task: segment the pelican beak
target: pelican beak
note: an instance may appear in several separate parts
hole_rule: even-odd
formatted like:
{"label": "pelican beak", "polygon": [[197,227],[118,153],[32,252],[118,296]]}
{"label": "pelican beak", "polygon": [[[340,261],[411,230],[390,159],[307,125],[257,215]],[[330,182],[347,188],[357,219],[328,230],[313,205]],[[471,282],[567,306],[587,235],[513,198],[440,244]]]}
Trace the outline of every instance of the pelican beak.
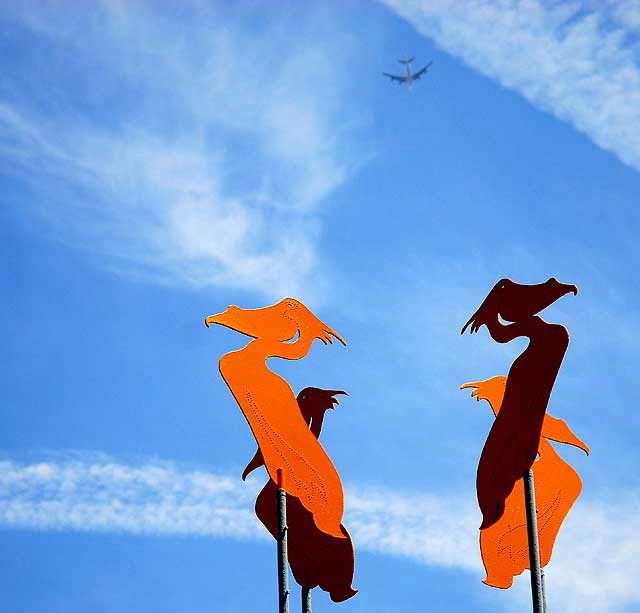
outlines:
{"label": "pelican beak", "polygon": [[255,319],[256,310],[247,310],[241,309],[234,305],[230,305],[224,312],[212,315],[205,318],[205,324],[208,328],[212,324],[217,324],[256,338],[256,334],[252,329],[256,327],[252,319]]}
{"label": "pelican beak", "polygon": [[517,321],[523,316],[527,316],[534,315],[545,309],[565,295],[571,293],[577,296],[578,290],[577,286],[573,284],[563,283],[552,277],[542,284],[513,286],[513,294],[517,301],[512,304],[506,304],[501,310],[500,315],[508,321]]}
{"label": "pelican beak", "polygon": [[331,402],[331,406],[328,408],[335,410],[335,405],[339,404],[339,399],[334,397],[335,396],[339,394],[345,395],[349,395],[346,391],[340,390],[330,390],[329,392],[332,397]]}
{"label": "pelican beak", "polygon": [[552,278],[547,281],[547,284],[553,287],[555,286],[557,293],[559,297],[565,295],[569,293],[573,293],[574,295],[578,295],[578,289],[576,285],[572,284],[558,282],[555,278]]}
{"label": "pelican beak", "polygon": [[242,324],[247,322],[246,321],[251,315],[257,311],[253,310],[247,310],[241,309],[235,305],[230,305],[226,310],[220,313],[208,316],[205,320],[205,324],[208,328],[212,324],[219,324],[241,332],[246,333],[242,328]]}
{"label": "pelican beak", "polygon": [[572,284],[558,283],[558,289],[559,297],[571,293],[576,297],[578,293],[578,289],[576,285]]}
{"label": "pelican beak", "polygon": [[563,295],[567,293],[572,293],[577,296],[578,289],[576,285],[572,284],[559,282],[556,278],[552,277],[546,282],[548,285],[555,286],[558,290]]}
{"label": "pelican beak", "polygon": [[228,320],[225,316],[226,312],[217,314],[211,315],[205,318],[205,322],[206,327],[210,327],[211,324],[217,324],[224,325],[228,324]]}

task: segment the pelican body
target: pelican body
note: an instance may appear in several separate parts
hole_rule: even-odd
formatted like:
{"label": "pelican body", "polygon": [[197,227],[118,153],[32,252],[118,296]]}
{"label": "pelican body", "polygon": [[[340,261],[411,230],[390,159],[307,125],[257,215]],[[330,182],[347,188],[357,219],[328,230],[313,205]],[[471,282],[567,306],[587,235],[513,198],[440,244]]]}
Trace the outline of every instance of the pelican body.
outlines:
{"label": "pelican body", "polygon": [[[342,538],[337,538],[320,531],[315,525],[312,514],[294,496],[287,493],[288,560],[294,577],[298,584],[310,590],[319,587],[330,594],[331,599],[335,602],[341,602],[355,595],[357,591],[352,586],[355,562],[353,544],[347,529],[341,524]],[[297,397],[299,409],[307,426],[317,439],[319,436],[326,410],[334,408],[338,401],[335,395],[346,392],[309,387],[302,390]],[[276,483],[270,479],[259,494],[255,506],[256,515],[275,539],[278,535],[278,526],[276,510],[274,503],[277,489]],[[263,463],[259,450],[243,472],[243,479],[252,470]]]}
{"label": "pelican body", "polygon": [[[205,321],[206,326],[216,323],[243,333],[254,338],[244,348],[223,355],[219,362],[220,372],[247,420],[256,440],[270,478],[288,493],[297,498],[312,515],[319,530],[337,538],[344,538],[341,526],[343,511],[343,492],[339,476],[332,462],[307,425],[298,407],[295,395],[286,381],[267,367],[266,360],[272,356],[293,360],[303,358],[317,337],[326,344],[334,337],[346,344],[339,335],[324,324],[300,302],[292,298],[286,298],[269,307],[250,310],[231,305],[225,312],[207,317]],[[278,477],[278,468],[282,477],[282,481]]]}
{"label": "pelican body", "polygon": [[[577,294],[577,286],[560,283],[552,277],[544,283],[524,286],[505,278],[498,282],[463,328],[462,334],[469,325],[473,334],[484,324],[495,341],[505,343],[523,335],[530,339],[528,347],[513,363],[509,372],[501,409],[490,431],[482,452],[477,471],[477,491],[479,505],[483,515],[482,529],[487,528],[500,519],[504,511],[505,500],[512,490],[516,481],[531,467],[536,457],[545,413],[552,389],[569,342],[569,333],[563,325],[547,323],[536,314],[567,293]],[[500,319],[513,323],[502,324]]]}
{"label": "pelican body", "polygon": [[[557,535],[564,520],[581,492],[582,486],[580,478],[574,469],[561,458],[549,441],[554,441],[576,446],[589,454],[589,448],[573,434],[565,422],[545,414],[538,449],[538,459],[531,465],[534,475],[537,519],[541,567],[546,566],[550,560]],[[515,483],[513,489],[506,499],[504,512],[500,519],[487,528],[480,531],[480,544],[482,559],[487,575],[483,582],[490,586],[505,589],[511,587],[513,578],[529,568],[528,540],[523,479],[519,478]],[[501,411],[508,377],[498,376],[485,381],[463,384],[462,389],[469,388],[473,390],[471,395],[478,400],[487,400],[496,417]]]}

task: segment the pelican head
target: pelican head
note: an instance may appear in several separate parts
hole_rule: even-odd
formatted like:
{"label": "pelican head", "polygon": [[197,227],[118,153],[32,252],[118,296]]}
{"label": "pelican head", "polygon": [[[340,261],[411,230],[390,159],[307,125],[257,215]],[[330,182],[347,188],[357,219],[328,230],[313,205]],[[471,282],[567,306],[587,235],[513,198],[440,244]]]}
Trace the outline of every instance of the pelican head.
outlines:
{"label": "pelican head", "polygon": [[478,309],[465,325],[461,333],[472,323],[471,332],[475,332],[492,317],[499,316],[506,321],[513,322],[521,321],[542,311],[568,292],[577,295],[578,289],[576,285],[562,283],[552,277],[543,283],[530,285],[520,284],[506,278],[502,279],[494,286]]}
{"label": "pelican head", "polygon": [[310,417],[314,415],[323,413],[327,410],[331,409],[335,409],[335,405],[339,404],[339,399],[334,396],[339,395],[349,395],[344,390],[328,390],[312,387],[307,387],[300,391],[297,396],[297,400],[304,417]]}
{"label": "pelican head", "polygon": [[562,283],[552,277],[543,283],[531,285],[524,285],[516,283],[508,279],[503,279],[497,284],[499,313],[504,320],[512,322],[519,321],[542,311],[567,293],[577,294],[578,290],[575,285]]}
{"label": "pelican head", "polygon": [[208,327],[213,323],[225,326],[254,338],[262,338],[282,342],[293,339],[298,334],[309,333],[326,343],[331,342],[333,336],[346,345],[344,340],[335,332],[318,319],[310,310],[297,300],[292,298],[285,298],[279,302],[267,307],[255,309],[243,309],[233,305],[229,306],[224,312],[207,317],[204,324]]}
{"label": "pelican head", "polygon": [[476,398],[477,401],[483,400],[487,400],[494,414],[497,415],[500,409],[506,388],[507,376],[496,376],[484,381],[466,383],[461,386],[461,389],[472,389],[471,396]]}

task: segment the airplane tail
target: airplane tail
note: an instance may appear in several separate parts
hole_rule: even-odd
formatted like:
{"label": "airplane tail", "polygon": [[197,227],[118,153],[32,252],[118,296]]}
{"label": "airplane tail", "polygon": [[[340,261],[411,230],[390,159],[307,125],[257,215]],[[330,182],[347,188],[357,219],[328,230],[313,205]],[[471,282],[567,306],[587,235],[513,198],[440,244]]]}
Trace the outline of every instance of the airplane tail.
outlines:
{"label": "airplane tail", "polygon": [[398,60],[399,63],[406,65],[410,64],[414,59],[412,56],[410,59],[406,60]]}

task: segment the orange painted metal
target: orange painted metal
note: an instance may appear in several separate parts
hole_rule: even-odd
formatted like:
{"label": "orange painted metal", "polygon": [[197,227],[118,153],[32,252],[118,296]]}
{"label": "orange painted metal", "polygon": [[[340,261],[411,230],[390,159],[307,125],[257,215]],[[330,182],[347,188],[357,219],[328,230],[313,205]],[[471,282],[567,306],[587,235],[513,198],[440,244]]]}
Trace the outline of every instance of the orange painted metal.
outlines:
{"label": "orange painted metal", "polygon": [[[538,458],[532,465],[534,476],[541,568],[549,562],[558,532],[565,518],[581,491],[582,483],[577,473],[555,451],[549,440],[573,445],[589,453],[588,447],[574,435],[563,420],[545,414],[538,449]],[[529,568],[528,542],[523,478],[516,480],[512,491],[505,501],[504,513],[497,522],[480,531],[480,548],[487,576],[483,581],[487,585],[504,589],[512,586],[513,578]],[[478,400],[487,400],[496,416],[500,413],[508,377],[498,376],[485,381],[463,384],[461,388],[472,388],[472,396]]]}
{"label": "orange painted metal", "polygon": [[[334,408],[339,402],[335,395],[346,395],[346,392],[339,390],[328,390],[312,387],[307,387],[300,392],[296,398],[299,409],[305,422],[316,438],[319,438],[326,410]],[[264,464],[264,459],[259,448],[242,473],[242,478],[244,481],[250,473]]]}
{"label": "orange painted metal", "polygon": [[286,381],[267,367],[266,360],[272,356],[293,360],[302,358],[307,355],[315,338],[330,343],[333,337],[346,344],[340,336],[322,322],[300,302],[292,298],[286,298],[269,307],[251,310],[230,306],[225,312],[205,318],[205,325],[220,324],[254,338],[242,349],[223,355],[219,363],[220,372],[244,414],[255,437],[269,475],[273,481],[278,481],[278,468],[282,471],[283,489],[297,499],[312,514],[314,522],[320,531],[338,538],[345,538],[341,528],[343,509],[343,490],[337,471],[326,453],[307,425],[298,407],[295,395]]}
{"label": "orange painted metal", "polygon": [[[577,286],[560,283],[552,277],[547,282],[534,285],[523,285],[504,278],[495,285],[479,308],[462,329],[462,334],[470,325],[472,334],[485,324],[495,342],[505,343],[524,335],[531,340],[526,349],[514,362],[509,372],[502,407],[491,429],[482,452],[477,471],[477,492],[479,505],[483,515],[482,530],[496,523],[504,513],[505,503],[515,484],[532,465],[536,457],[545,413],[553,386],[569,342],[569,333],[563,325],[547,323],[536,314],[567,293],[577,294]],[[512,323],[504,324],[501,319]]]}
{"label": "orange painted metal", "polygon": [[[287,493],[288,560],[295,579],[303,587],[310,589],[318,587],[328,592],[333,601],[340,602],[348,599],[358,592],[352,586],[354,571],[354,550],[350,535],[341,523],[342,538],[337,538],[320,531],[314,523],[312,514],[293,496]],[[334,396],[346,392],[314,388],[305,388],[297,396],[300,412],[315,437],[319,436],[325,411],[331,408],[338,402]],[[276,484],[270,479],[258,496],[255,507],[257,516],[274,538],[277,538],[278,525],[275,506]],[[245,471],[254,463],[258,452]]]}

